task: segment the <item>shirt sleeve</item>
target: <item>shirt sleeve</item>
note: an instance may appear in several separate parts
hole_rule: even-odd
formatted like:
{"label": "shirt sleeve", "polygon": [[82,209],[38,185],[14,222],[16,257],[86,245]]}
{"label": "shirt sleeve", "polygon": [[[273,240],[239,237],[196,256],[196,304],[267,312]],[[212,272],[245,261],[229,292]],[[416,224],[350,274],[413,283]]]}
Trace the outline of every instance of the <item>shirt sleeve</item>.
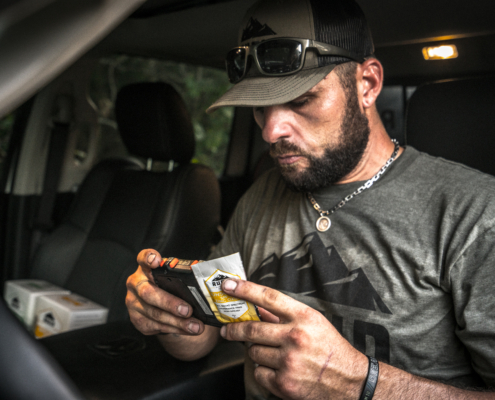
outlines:
{"label": "shirt sleeve", "polygon": [[472,366],[488,386],[495,387],[495,298],[494,294],[495,270],[495,227],[479,234],[476,238],[459,257],[450,271],[450,277],[455,314],[457,322],[456,334],[466,347],[471,356]]}
{"label": "shirt sleeve", "polygon": [[224,234],[221,240],[211,253],[208,259],[213,259],[226,256],[237,252],[241,252],[243,240],[247,223],[247,220],[249,213],[250,198],[252,197],[252,187],[239,201],[228,224]]}
{"label": "shirt sleeve", "polygon": [[222,239],[210,255],[209,259],[217,258],[229,255],[237,252],[241,252],[241,258],[245,261],[243,251],[250,251],[245,249],[245,240],[252,217],[260,212],[262,200],[268,191],[273,190],[273,188],[280,179],[274,169],[266,172],[260,177],[256,181],[246,192],[239,201],[227,226],[226,230]]}

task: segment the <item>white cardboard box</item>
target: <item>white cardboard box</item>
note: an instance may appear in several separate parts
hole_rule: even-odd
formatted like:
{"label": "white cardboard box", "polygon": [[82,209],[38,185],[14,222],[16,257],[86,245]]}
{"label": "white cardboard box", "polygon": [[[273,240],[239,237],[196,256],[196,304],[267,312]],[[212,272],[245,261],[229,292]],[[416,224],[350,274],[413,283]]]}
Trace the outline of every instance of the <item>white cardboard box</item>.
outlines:
{"label": "white cardboard box", "polygon": [[43,280],[25,279],[20,280],[10,280],[5,283],[4,298],[9,307],[19,318],[26,326],[29,330],[33,329],[35,321],[35,307],[36,301],[41,295],[58,293],[69,294],[70,291],[57,286]]}
{"label": "white cardboard box", "polygon": [[40,296],[36,304],[35,313],[36,317],[35,336],[39,338],[72,330],[105,323],[108,315],[108,309],[101,306],[79,295],[73,293],[71,294],[57,294]]}

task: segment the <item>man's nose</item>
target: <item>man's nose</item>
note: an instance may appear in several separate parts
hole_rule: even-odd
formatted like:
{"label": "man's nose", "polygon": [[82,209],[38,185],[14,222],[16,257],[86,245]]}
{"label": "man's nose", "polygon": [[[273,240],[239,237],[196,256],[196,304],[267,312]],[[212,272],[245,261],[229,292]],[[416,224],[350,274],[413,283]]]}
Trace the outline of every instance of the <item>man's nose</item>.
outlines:
{"label": "man's nose", "polygon": [[282,139],[287,139],[291,134],[290,114],[283,105],[264,107],[264,124],[262,128],[262,137],[268,144],[275,143]]}

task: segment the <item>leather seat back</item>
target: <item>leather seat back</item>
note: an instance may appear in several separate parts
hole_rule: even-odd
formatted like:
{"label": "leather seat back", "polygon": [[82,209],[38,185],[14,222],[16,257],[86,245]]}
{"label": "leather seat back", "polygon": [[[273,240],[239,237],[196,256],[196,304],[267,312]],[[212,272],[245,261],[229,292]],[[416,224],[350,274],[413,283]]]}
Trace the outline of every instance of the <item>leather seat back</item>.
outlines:
{"label": "leather seat back", "polygon": [[173,161],[180,163],[173,171],[155,172],[144,170],[135,163],[119,160],[108,160],[99,164],[89,173],[78,192],[66,219],[39,248],[32,271],[32,277],[47,280],[88,298],[110,309],[109,321],[126,319],[128,315],[125,305],[126,279],[137,268],[136,255],[144,248],[156,248],[162,255],[191,259],[205,259],[210,252],[220,219],[220,193],[217,178],[210,168],[189,162],[194,152],[194,139],[193,128],[184,103],[176,91],[169,85],[162,83],[142,83],[127,86],[120,91],[116,103],[116,114],[120,132],[126,146],[131,154],[160,161]]}
{"label": "leather seat back", "polygon": [[489,174],[495,175],[495,158],[493,152],[495,148],[495,75],[486,77],[446,81],[424,85],[418,88],[411,98],[408,106],[406,134],[406,144],[410,145],[421,151],[437,156],[464,164]]}

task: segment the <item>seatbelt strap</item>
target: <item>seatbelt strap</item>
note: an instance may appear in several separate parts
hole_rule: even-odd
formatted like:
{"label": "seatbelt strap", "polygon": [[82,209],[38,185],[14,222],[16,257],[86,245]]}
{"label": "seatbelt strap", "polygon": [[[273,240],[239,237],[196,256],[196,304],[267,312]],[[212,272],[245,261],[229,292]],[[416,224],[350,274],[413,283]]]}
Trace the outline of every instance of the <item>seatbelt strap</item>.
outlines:
{"label": "seatbelt strap", "polygon": [[69,133],[70,125],[69,123],[54,122],[52,130],[46,167],[45,172],[43,188],[38,209],[37,216],[35,223],[35,229],[46,231],[50,230],[53,226],[53,213],[63,162],[65,155],[65,150]]}
{"label": "seatbelt strap", "polygon": [[52,120],[52,126],[48,154],[46,164],[42,191],[36,217],[33,226],[33,231],[31,239],[31,250],[30,254],[32,259],[37,248],[42,239],[43,235],[54,227],[53,214],[63,163],[65,156],[67,143],[70,130],[70,125],[72,113],[72,102],[69,96],[62,95],[57,98],[56,105],[56,114]]}

